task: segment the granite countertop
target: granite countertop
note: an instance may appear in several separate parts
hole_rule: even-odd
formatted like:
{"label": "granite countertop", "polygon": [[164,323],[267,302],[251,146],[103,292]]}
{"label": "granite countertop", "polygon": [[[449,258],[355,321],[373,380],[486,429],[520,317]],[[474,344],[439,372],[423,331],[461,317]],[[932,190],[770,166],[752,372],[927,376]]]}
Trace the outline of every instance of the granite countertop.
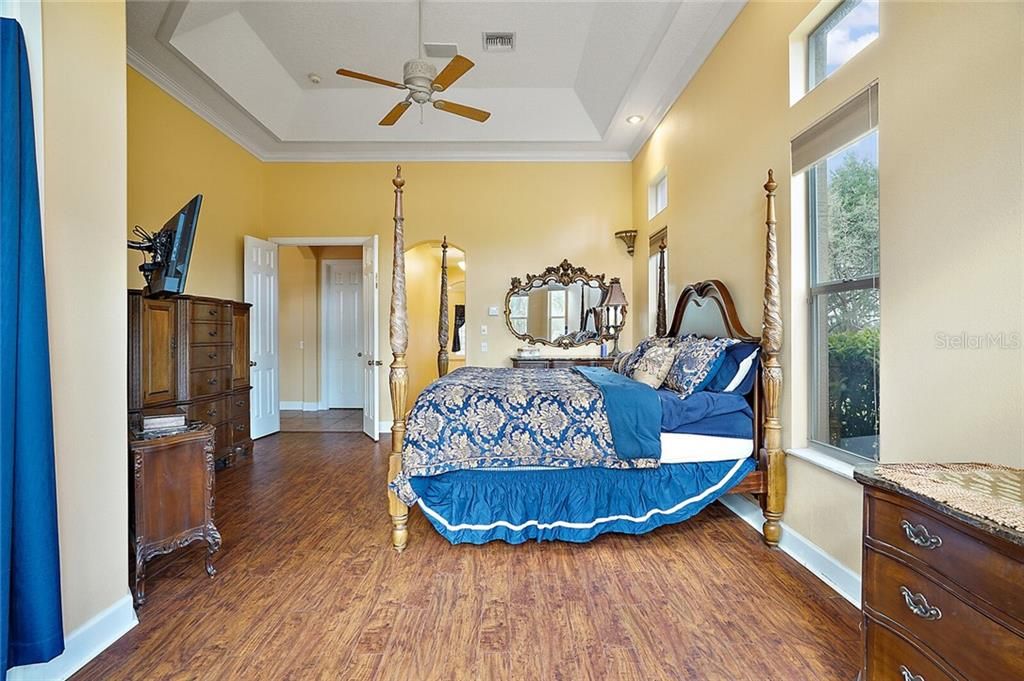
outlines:
{"label": "granite countertop", "polygon": [[941,513],[957,519],[971,526],[1024,547],[1024,470],[992,464],[974,463],[941,464],[937,463],[901,463],[859,466],[854,473],[855,480],[864,484],[906,495]]}

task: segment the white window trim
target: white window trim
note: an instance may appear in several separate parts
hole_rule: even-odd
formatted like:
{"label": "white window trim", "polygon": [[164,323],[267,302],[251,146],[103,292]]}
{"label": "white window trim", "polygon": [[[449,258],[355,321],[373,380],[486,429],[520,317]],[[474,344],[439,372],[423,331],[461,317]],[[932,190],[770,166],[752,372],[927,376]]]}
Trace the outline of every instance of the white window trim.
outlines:
{"label": "white window trim", "polygon": [[873,466],[879,463],[841,450],[826,451],[810,446],[809,447],[793,448],[784,450],[789,455],[823,469],[848,480],[854,480],[854,470],[860,466]]}
{"label": "white window trim", "polygon": [[[667,175],[667,167],[661,170],[651,181],[648,185],[648,219],[652,220],[666,210],[669,204],[668,196]],[[662,182],[666,182],[665,191],[665,204],[656,210],[658,189]]]}

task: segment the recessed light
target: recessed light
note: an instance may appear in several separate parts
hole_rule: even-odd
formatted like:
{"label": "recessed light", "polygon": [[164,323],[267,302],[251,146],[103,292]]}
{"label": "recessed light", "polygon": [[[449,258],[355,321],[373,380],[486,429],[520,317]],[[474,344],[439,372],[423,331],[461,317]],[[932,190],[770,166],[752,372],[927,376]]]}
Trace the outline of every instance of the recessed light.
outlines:
{"label": "recessed light", "polygon": [[321,78],[319,74],[315,73],[309,73],[307,77],[312,84],[317,85],[321,83]]}
{"label": "recessed light", "polygon": [[631,125],[637,124],[643,121],[644,117],[640,115],[631,115],[626,118],[626,122]]}

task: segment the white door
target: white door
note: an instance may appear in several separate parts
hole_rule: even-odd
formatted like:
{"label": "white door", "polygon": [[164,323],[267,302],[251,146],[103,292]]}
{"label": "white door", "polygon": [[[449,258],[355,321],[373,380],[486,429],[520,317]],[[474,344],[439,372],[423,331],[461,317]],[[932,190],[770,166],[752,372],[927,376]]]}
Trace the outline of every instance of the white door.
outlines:
{"label": "white door", "polygon": [[324,330],[325,385],[328,408],[361,408],[363,400],[362,341],[362,269],[360,260],[328,260],[323,263],[323,292],[325,313]]}
{"label": "white door", "polygon": [[363,429],[365,433],[375,441],[379,441],[379,402],[380,398],[379,383],[379,368],[382,363],[378,358],[379,346],[379,296],[377,255],[378,249],[378,235],[364,242],[362,269],[363,284],[362,288],[364,321],[363,326],[364,341],[363,346]]}
{"label": "white door", "polygon": [[280,431],[278,371],[279,362],[278,339],[278,275],[277,244],[246,235],[244,241],[244,300],[252,305],[250,312],[250,375],[252,387],[250,432],[253,439]]}

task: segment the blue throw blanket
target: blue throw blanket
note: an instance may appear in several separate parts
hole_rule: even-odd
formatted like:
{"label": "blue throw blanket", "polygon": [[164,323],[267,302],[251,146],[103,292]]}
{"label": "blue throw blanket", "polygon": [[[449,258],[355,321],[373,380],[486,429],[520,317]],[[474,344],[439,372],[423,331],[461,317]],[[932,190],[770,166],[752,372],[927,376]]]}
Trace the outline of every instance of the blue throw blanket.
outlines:
{"label": "blue throw blanket", "polygon": [[581,374],[601,391],[605,399],[605,405],[617,455],[623,459],[659,458],[661,453],[660,433],[661,429],[662,409],[658,393],[649,386],[602,367],[576,367],[575,371]]}
{"label": "blue throw blanket", "polygon": [[[417,399],[407,419],[402,471],[390,486],[407,505],[415,502],[417,497],[409,483],[409,478],[435,476],[455,470],[526,467],[573,468],[651,468],[659,466],[660,449],[647,448],[645,457],[638,446],[627,444],[627,456],[620,456],[610,420],[625,424],[628,417],[610,417],[605,392],[574,369],[536,370],[465,367],[456,370],[428,386]],[[655,392],[649,389],[657,409],[650,413],[656,433],[660,426],[660,409]],[[624,401],[615,396],[611,402],[620,405]],[[621,385],[609,389],[617,396]]]}

